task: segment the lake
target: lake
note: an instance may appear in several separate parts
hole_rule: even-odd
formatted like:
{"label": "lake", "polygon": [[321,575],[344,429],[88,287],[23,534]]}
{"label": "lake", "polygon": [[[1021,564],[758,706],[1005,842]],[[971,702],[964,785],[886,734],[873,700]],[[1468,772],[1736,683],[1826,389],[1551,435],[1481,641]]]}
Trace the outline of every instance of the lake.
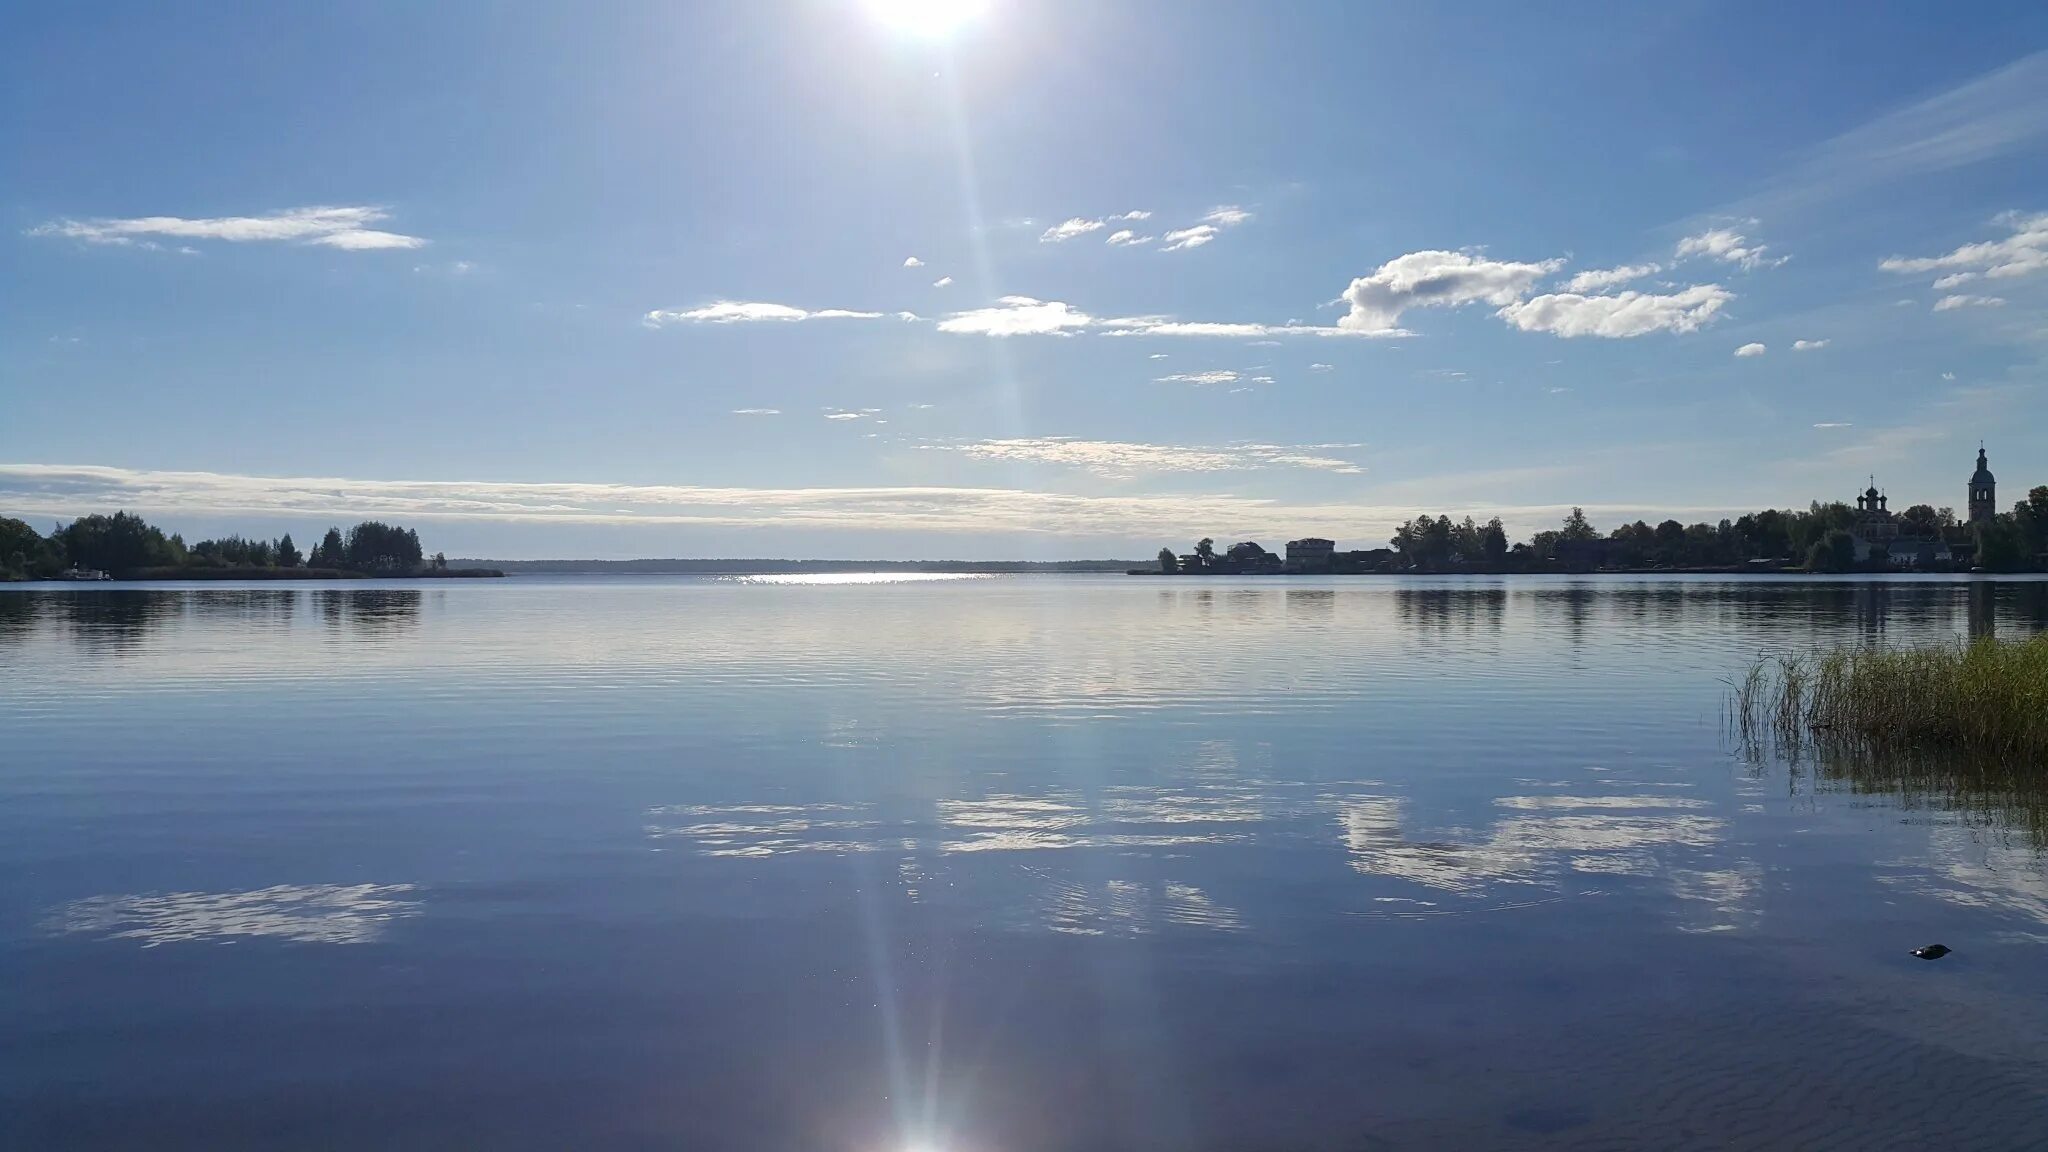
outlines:
{"label": "lake", "polygon": [[[1215,579],[880,577],[515,579],[332,586],[0,587],[0,1145],[10,1149],[692,1149],[1004,1152],[1035,1149],[2044,1148],[2048,1131],[2048,873],[2038,796],[1985,796],[1962,783],[1746,755],[1729,739],[1723,683],[1762,650],[2035,633],[2048,624],[2044,581],[1647,578]],[[1936,941],[1956,950],[1935,963],[1907,951]]]}

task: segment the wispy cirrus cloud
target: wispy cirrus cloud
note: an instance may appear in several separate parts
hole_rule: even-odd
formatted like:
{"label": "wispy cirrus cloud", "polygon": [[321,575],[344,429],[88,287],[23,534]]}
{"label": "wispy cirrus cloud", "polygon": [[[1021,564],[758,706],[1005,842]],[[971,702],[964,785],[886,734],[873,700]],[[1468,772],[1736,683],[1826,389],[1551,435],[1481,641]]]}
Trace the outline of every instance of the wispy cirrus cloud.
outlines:
{"label": "wispy cirrus cloud", "polygon": [[1118,247],[1127,247],[1140,246],[1151,242],[1155,238],[1150,235],[1141,235],[1130,229],[1120,229],[1108,236],[1105,241],[1109,246]]}
{"label": "wispy cirrus cloud", "polygon": [[689,310],[653,310],[644,315],[644,323],[651,327],[688,323],[725,324],[767,322],[796,322],[818,319],[881,319],[884,314],[880,312],[839,309],[810,310],[774,303],[721,300]]}
{"label": "wispy cirrus cloud", "polygon": [[742,408],[732,410],[732,414],[752,416],[766,416],[781,415],[781,410],[776,408],[756,407]]}
{"label": "wispy cirrus cloud", "polygon": [[[1681,239],[1675,249],[1675,257],[1681,260],[1693,257],[1707,258],[1738,266],[1746,270],[1783,265],[1790,257],[1767,255],[1769,246],[1750,240],[1734,227],[1718,227]],[[1754,226],[1755,220],[1744,221],[1745,226]]]}
{"label": "wispy cirrus cloud", "polygon": [[1242,378],[1239,372],[1231,370],[1210,370],[1198,372],[1170,374],[1154,378],[1154,383],[1183,383],[1197,385],[1212,385],[1234,383]]}
{"label": "wispy cirrus cloud", "polygon": [[1094,218],[1073,217],[1046,229],[1039,237],[1040,243],[1060,243],[1101,230],[1114,223],[1143,221],[1153,215],[1150,211],[1134,210],[1129,212]]}
{"label": "wispy cirrus cloud", "polygon": [[1250,471],[1277,468],[1293,468],[1357,475],[1365,470],[1355,462],[1322,453],[1361,448],[1359,444],[1280,445],[1257,443],[1242,443],[1214,446],[1170,445],[1057,437],[976,440],[962,443],[922,445],[927,450],[954,453],[974,459],[1071,467],[1106,477],[1123,477],[1151,473]]}
{"label": "wispy cirrus cloud", "polygon": [[429,243],[423,238],[371,227],[391,218],[388,209],[372,206],[314,206],[280,210],[260,216],[193,218],[162,216],[123,218],[60,219],[30,229],[28,235],[66,238],[94,244],[160,247],[158,240],[207,240],[234,243],[279,242],[317,245],[347,251],[416,249]]}
{"label": "wispy cirrus cloud", "polygon": [[1167,231],[1163,234],[1161,252],[1184,251],[1204,246],[1218,237],[1224,230],[1238,226],[1252,219],[1253,214],[1235,205],[1225,205],[1213,209],[1189,227]]}
{"label": "wispy cirrus cloud", "polygon": [[1653,262],[1634,265],[1623,265],[1612,268],[1583,270],[1572,275],[1563,285],[1563,290],[1570,293],[1587,294],[1601,292],[1664,271],[1664,265]]}
{"label": "wispy cirrus cloud", "polygon": [[1947,272],[1932,284],[1936,290],[1945,290],[1979,279],[2007,279],[2031,275],[2048,269],[2048,213],[2026,216],[2007,212],[1994,221],[2008,230],[2008,235],[1992,240],[1965,244],[1944,255],[1918,258],[1892,257],[1880,262],[1881,270],[1898,273]]}
{"label": "wispy cirrus cloud", "polygon": [[1932,310],[1936,312],[1950,311],[1965,308],[1988,308],[2003,307],[2007,302],[2003,297],[1963,294],[1955,294],[1942,297],[1933,304]]}

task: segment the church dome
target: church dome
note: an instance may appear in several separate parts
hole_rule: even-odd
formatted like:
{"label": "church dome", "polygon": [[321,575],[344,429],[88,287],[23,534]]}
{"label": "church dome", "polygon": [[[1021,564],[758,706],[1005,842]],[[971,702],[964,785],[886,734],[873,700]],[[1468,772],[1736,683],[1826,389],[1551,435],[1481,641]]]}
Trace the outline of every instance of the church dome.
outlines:
{"label": "church dome", "polygon": [[1980,447],[1978,455],[1976,469],[1970,482],[1974,486],[1995,484],[1995,478],[1988,468],[1987,456],[1984,449]]}

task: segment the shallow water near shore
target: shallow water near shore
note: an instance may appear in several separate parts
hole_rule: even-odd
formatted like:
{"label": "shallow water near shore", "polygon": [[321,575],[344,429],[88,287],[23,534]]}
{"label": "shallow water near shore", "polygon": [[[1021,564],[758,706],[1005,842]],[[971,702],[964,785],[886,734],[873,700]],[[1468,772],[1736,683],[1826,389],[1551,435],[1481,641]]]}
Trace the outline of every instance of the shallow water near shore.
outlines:
{"label": "shallow water near shore", "polygon": [[[1165,1149],[2034,1147],[2048,1124],[2048,854],[2037,840],[2039,797],[1978,796],[1854,766],[1749,758],[1729,739],[1725,684],[1763,651],[2035,633],[2048,626],[2048,581],[1660,578],[1222,579],[883,576],[545,579],[324,587],[0,587],[0,1146],[42,1149]],[[1907,954],[1933,941],[1956,950],[1934,963]]]}

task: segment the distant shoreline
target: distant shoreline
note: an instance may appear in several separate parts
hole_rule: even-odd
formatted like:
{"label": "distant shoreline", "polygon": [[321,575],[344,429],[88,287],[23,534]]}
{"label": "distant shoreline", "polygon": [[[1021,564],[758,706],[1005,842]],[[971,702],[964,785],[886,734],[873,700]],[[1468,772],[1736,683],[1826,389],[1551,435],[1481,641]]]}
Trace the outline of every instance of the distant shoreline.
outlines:
{"label": "distant shoreline", "polygon": [[1123,573],[1142,564],[1133,560],[1011,561],[922,560],[800,560],[760,558],[702,559],[671,558],[620,560],[516,560],[458,559],[449,561],[451,567],[462,566],[498,571],[510,575],[535,574],[558,575],[779,575],[911,572],[977,574],[1054,573]]}

